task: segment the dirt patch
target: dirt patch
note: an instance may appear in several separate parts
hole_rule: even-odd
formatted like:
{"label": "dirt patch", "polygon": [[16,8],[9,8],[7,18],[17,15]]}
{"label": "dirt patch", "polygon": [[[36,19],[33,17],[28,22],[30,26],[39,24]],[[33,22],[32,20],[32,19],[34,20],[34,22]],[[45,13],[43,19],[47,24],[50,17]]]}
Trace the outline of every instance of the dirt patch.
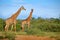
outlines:
{"label": "dirt patch", "polygon": [[38,36],[26,35],[16,35],[16,36],[15,40],[54,40],[56,39],[52,38],[44,36],[45,37]]}

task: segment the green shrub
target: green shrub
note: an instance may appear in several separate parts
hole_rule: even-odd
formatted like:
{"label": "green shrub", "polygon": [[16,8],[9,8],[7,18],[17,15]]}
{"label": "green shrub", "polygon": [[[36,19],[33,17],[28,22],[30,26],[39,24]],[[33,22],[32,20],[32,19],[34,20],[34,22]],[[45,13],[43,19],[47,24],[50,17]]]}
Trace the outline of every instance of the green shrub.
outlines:
{"label": "green shrub", "polygon": [[[30,28],[35,28],[38,29],[42,31],[53,32],[60,32],[60,20],[56,18],[57,19],[53,18],[47,19],[40,18],[36,19],[32,18]],[[1,19],[0,17],[0,31],[4,31],[5,23],[4,19]],[[21,29],[21,20],[17,20],[16,31],[20,31]],[[27,29],[26,25],[25,27],[24,25],[25,29],[26,29]],[[9,27],[9,29],[10,29],[10,28]],[[34,29],[32,29],[32,30],[33,30]],[[25,30],[25,31],[26,31],[27,30]],[[31,30],[30,29],[30,31],[31,31]]]}
{"label": "green shrub", "polygon": [[4,31],[5,22],[4,19],[0,18],[0,31]]}
{"label": "green shrub", "polygon": [[4,34],[6,39],[7,38],[10,40],[15,40],[15,33],[9,32],[5,32]]}

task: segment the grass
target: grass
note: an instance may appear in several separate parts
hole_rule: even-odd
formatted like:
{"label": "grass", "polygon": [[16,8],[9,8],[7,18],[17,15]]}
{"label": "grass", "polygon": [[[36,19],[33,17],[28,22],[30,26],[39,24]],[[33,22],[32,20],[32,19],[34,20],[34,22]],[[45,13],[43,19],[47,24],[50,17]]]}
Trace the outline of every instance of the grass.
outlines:
{"label": "grass", "polygon": [[20,31],[15,33],[17,35],[27,35],[27,33],[25,32]]}
{"label": "grass", "polygon": [[0,39],[7,38],[10,40],[15,40],[15,35],[28,35],[41,36],[47,36],[51,38],[56,38],[54,39],[60,40],[60,32],[43,32],[41,31],[37,34],[27,34],[27,32],[20,32],[22,31],[18,32],[14,32],[8,31],[10,32],[0,32]]}
{"label": "grass", "polygon": [[10,40],[15,40],[15,33],[11,32],[0,32],[0,35],[1,33],[0,39],[6,39],[6,38]]}
{"label": "grass", "polygon": [[11,34],[12,36],[12,34],[17,35],[34,35],[45,36],[59,36],[60,34],[60,32],[41,32],[38,34],[27,34],[27,32],[20,32],[22,31],[18,32],[14,32],[8,31],[10,32],[0,32],[0,35],[7,35]]}

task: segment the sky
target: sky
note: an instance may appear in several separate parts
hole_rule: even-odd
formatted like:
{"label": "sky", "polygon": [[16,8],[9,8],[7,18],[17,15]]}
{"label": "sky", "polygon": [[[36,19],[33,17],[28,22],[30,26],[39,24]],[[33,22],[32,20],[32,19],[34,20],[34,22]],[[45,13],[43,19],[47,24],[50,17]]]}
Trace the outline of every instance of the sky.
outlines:
{"label": "sky", "polygon": [[2,18],[6,19],[10,17],[16,12],[17,12],[18,9],[22,6],[24,6],[26,10],[25,12],[24,10],[22,11],[21,12],[17,18],[18,19],[25,19],[29,16],[31,9],[34,9],[32,16],[32,17],[36,18],[40,17],[45,18],[59,18],[60,12],[60,0],[0,0],[0,18]]}

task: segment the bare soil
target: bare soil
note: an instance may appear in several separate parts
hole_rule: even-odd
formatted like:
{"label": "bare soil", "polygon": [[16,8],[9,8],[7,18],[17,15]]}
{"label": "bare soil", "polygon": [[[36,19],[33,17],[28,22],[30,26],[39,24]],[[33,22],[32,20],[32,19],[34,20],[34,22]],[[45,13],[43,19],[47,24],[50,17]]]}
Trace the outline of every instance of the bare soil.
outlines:
{"label": "bare soil", "polygon": [[26,35],[16,35],[16,36],[15,40],[57,40],[55,38],[51,38],[46,36],[38,36]]}

